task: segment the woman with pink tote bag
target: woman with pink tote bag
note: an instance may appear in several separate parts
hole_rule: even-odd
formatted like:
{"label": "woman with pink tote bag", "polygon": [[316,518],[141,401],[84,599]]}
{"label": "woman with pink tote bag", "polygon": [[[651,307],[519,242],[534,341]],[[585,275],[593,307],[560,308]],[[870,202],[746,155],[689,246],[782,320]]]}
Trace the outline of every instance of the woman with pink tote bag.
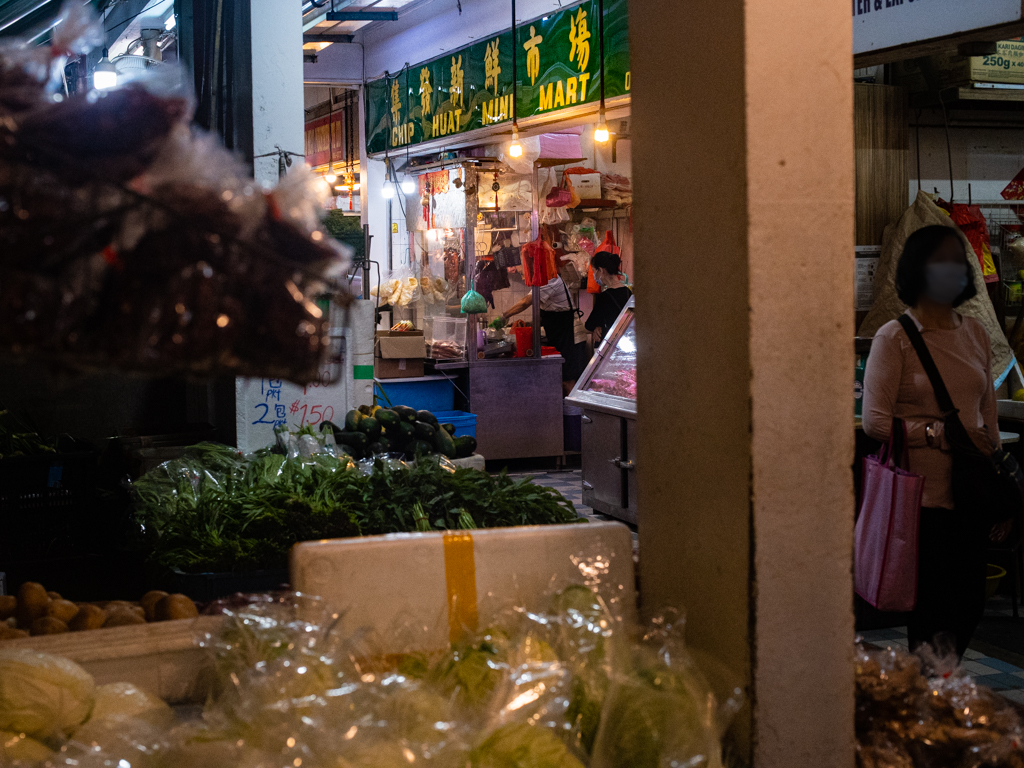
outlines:
{"label": "woman with pink tote bag", "polygon": [[[881,327],[874,338],[865,373],[863,423],[866,435],[888,443],[895,418],[905,426],[908,464],[904,469],[923,478],[916,574],[904,574],[904,598],[911,590],[910,580],[916,575],[916,598],[907,627],[911,650],[924,643],[934,643],[939,635],[951,636],[961,657],[984,611],[986,550],[989,541],[1003,541],[1009,534],[1011,521],[994,525],[975,510],[955,507],[952,485],[953,458],[944,432],[946,415],[940,407],[933,386],[906,329],[897,319]],[[1000,447],[996,403],[991,372],[991,349],[987,334],[979,321],[956,313],[955,308],[977,294],[964,246],[955,228],[932,226],[914,232],[907,241],[897,267],[896,286],[900,299],[910,308],[905,315],[910,331],[917,329],[970,437],[979,450],[989,454]],[[859,586],[863,564],[865,581],[874,563],[867,559],[857,563]]]}

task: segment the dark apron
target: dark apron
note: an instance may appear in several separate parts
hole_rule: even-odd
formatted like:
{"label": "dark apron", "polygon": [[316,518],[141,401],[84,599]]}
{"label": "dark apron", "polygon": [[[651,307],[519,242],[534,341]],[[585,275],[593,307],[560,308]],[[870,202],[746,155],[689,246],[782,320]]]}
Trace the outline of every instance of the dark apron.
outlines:
{"label": "dark apron", "polygon": [[541,310],[540,319],[549,343],[556,348],[564,360],[562,368],[562,380],[575,382],[583,372],[579,364],[582,357],[579,347],[585,347],[585,342],[577,346],[574,341],[574,310],[553,311]]}

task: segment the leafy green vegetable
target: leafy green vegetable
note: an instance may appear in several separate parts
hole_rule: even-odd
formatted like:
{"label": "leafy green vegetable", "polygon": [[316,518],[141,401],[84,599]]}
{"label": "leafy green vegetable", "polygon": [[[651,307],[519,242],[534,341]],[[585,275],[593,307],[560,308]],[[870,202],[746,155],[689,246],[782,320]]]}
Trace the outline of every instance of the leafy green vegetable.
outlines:
{"label": "leafy green vegetable", "polygon": [[561,524],[581,521],[572,504],[557,490],[533,485],[528,478],[516,479],[461,467],[452,473],[434,461],[423,461],[410,468],[392,469],[379,459],[368,475],[354,469],[349,458],[318,454],[308,459],[292,458],[262,450],[246,458],[228,446],[205,443],[190,448],[181,459],[164,463],[135,482],[136,517],[143,535],[140,544],[159,565],[188,572],[285,569],[290,547],[299,541],[414,531],[453,530],[541,524]]}
{"label": "leafy green vegetable", "polygon": [[552,731],[545,728],[534,727],[525,723],[514,723],[498,728],[473,751],[471,756],[473,768],[584,768],[583,764],[573,757],[565,746]]}
{"label": "leafy green vegetable", "polygon": [[45,439],[9,410],[0,409],[0,458],[23,456],[31,456],[57,452],[58,438]]}

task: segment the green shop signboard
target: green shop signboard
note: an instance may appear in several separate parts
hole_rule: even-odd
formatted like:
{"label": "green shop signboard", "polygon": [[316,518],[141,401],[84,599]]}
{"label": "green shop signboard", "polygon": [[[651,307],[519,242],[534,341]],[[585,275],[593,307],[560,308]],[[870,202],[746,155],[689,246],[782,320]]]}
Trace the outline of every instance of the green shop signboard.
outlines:
{"label": "green shop signboard", "polygon": [[[367,151],[373,154],[511,121],[513,93],[518,93],[517,112],[520,119],[599,100],[601,73],[597,0],[589,0],[517,27],[514,46],[511,29],[431,61],[411,67],[367,84]],[[607,100],[630,92],[627,0],[606,0],[604,10],[605,64],[605,93]],[[512,55],[516,55],[518,90],[512,87]]]}

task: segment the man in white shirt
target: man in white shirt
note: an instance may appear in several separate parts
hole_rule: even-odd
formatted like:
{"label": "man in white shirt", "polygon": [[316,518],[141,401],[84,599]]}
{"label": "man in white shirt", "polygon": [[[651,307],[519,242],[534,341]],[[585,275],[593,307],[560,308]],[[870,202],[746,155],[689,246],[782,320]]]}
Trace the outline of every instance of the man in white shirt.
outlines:
{"label": "man in white shirt", "polygon": [[[540,321],[549,343],[556,348],[564,360],[562,368],[563,390],[567,395],[585,366],[584,355],[575,343],[574,322],[577,312],[572,303],[567,285],[560,276],[556,276],[545,285],[538,288],[540,304]],[[532,307],[533,303],[533,294],[532,289],[526,296],[501,315],[503,321]]]}

